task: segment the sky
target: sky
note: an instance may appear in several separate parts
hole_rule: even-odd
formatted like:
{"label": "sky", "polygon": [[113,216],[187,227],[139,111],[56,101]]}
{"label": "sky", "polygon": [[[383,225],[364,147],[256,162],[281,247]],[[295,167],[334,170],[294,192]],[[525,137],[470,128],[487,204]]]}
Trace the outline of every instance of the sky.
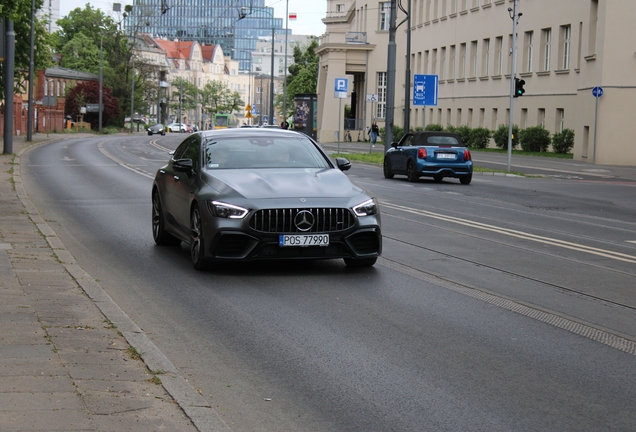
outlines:
{"label": "sky", "polygon": [[[288,22],[289,26],[293,34],[300,35],[312,35],[319,36],[323,34],[325,30],[325,26],[321,20],[326,16],[327,0],[266,0],[264,5],[275,8],[275,17],[285,19],[286,4],[289,3],[288,8],[290,13],[297,12],[297,20]],[[118,0],[114,1],[102,0],[60,0],[60,17],[66,16],[72,9],[79,8],[84,8],[88,2],[91,6],[102,10],[105,12],[112,10],[112,4],[118,2],[122,4],[122,11],[125,4],[132,4],[132,0]]]}

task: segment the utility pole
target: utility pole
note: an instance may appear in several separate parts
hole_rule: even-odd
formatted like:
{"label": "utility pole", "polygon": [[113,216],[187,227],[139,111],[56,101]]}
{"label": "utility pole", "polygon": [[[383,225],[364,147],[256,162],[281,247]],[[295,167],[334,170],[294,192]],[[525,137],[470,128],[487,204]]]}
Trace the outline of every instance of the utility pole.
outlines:
{"label": "utility pole", "polygon": [[9,154],[13,153],[13,139],[14,107],[13,103],[14,91],[14,69],[15,47],[15,38],[14,25],[13,21],[8,18],[0,18],[5,20],[5,27],[6,31],[5,46],[4,72],[5,86],[4,93],[5,97],[4,134],[4,145],[3,154]]}
{"label": "utility pole", "polygon": [[130,133],[133,133],[133,126],[134,104],[134,55],[130,58],[132,59],[131,80],[131,115],[130,120],[131,118],[130,127]]}
{"label": "utility pole", "polygon": [[33,95],[34,71],[34,55],[35,33],[35,0],[31,0],[31,10],[30,41],[30,52],[28,93],[27,128],[27,141],[32,141],[34,103],[35,99]]}
{"label": "utility pole", "polygon": [[396,33],[396,0],[391,0],[390,13],[389,42],[388,46],[387,59],[386,102],[385,127],[385,140],[384,144],[385,150],[389,149],[393,140],[393,130],[395,101],[396,47],[395,37]]}
{"label": "utility pole", "polygon": [[410,85],[411,71],[410,67],[411,45],[411,0],[408,0],[407,12],[407,23],[406,54],[406,64],[405,87],[404,119],[404,132],[407,133],[410,129],[410,106],[411,90]]}
{"label": "utility pole", "polygon": [[521,13],[517,14],[518,0],[514,0],[513,9],[508,8],[508,13],[512,12],[511,17],[513,22],[512,41],[512,50],[510,88],[510,90],[509,124],[507,162],[507,171],[511,171],[512,140],[513,122],[513,110],[514,106],[515,84],[516,64],[517,42],[517,32],[516,30],[518,18],[522,15]]}

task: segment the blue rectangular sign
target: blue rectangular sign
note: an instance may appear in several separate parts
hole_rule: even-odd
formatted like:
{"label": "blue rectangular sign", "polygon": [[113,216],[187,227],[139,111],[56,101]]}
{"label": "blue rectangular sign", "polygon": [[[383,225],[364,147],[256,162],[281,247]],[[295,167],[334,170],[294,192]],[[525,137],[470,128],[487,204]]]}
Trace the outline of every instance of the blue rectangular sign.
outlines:
{"label": "blue rectangular sign", "polygon": [[347,93],[348,91],[348,79],[346,78],[336,78],[335,81],[335,92],[342,92]]}
{"label": "blue rectangular sign", "polygon": [[438,75],[433,75],[415,74],[413,82],[413,105],[428,106],[438,106]]}

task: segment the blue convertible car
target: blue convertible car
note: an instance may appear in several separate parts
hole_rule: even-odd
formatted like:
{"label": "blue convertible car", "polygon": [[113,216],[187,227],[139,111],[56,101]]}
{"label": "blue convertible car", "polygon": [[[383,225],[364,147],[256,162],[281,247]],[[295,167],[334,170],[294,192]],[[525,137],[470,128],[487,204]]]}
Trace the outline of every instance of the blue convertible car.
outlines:
{"label": "blue convertible car", "polygon": [[472,179],[473,165],[470,152],[457,134],[446,132],[426,131],[424,132],[411,132],[404,135],[398,143],[394,142],[385,155],[383,169],[385,178],[390,179],[397,174],[406,175],[409,181],[414,182],[418,181],[419,177],[432,177],[436,182],[440,182],[445,177],[458,178],[462,184],[469,185]]}

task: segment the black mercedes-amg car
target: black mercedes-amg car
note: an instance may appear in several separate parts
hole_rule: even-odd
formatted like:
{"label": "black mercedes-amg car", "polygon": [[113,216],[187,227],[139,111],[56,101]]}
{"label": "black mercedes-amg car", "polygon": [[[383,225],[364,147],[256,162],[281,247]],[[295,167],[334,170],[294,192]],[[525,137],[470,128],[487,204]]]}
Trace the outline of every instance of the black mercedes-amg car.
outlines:
{"label": "black mercedes-amg car", "polygon": [[373,266],[381,252],[382,242],[379,207],[375,197],[350,181],[343,172],[351,167],[348,159],[340,158],[333,161],[315,141],[301,133],[280,129],[247,128],[195,132],[186,138],[173,153],[167,164],[158,170],[152,188],[152,224],[154,241],[159,245],[189,243],[192,261],[196,269],[203,269],[207,261],[239,261],[289,259],[343,259],[348,266]]}

